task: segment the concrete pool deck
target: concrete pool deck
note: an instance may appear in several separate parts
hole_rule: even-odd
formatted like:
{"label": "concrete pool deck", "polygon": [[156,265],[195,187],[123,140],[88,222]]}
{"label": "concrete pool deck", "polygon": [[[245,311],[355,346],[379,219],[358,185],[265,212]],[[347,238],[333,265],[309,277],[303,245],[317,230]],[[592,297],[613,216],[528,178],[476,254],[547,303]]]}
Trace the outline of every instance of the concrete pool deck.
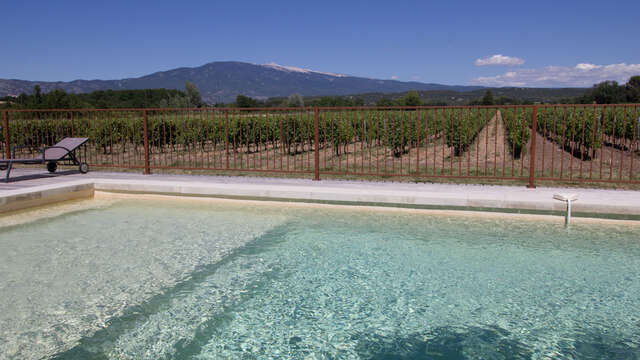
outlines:
{"label": "concrete pool deck", "polygon": [[0,183],[0,213],[74,199],[92,197],[95,191],[254,199],[324,203],[423,208],[534,213],[563,215],[566,210],[566,203],[552,199],[555,193],[577,193],[580,199],[572,204],[574,216],[601,217],[640,220],[640,191],[541,187],[530,189],[520,186],[476,185],[324,180],[318,182],[306,179],[290,179],[272,178],[157,174],[147,175],[128,173],[92,172],[85,175],[74,172],[61,176],[42,175],[42,170],[19,169],[15,171],[16,182]]}

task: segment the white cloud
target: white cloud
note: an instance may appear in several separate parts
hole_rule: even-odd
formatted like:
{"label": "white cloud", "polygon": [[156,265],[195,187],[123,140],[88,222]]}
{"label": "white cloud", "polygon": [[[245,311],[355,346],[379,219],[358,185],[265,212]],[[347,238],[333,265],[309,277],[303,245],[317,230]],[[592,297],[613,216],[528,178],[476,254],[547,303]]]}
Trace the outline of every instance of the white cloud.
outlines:
{"label": "white cloud", "polygon": [[599,65],[587,63],[580,63],[573,67],[557,66],[548,66],[543,68],[533,69],[525,69],[507,72],[501,75],[486,77],[480,77],[473,79],[471,83],[475,85],[491,86],[538,87],[590,87],[594,84],[608,80],[613,80],[623,83],[627,82],[630,77],[636,75],[640,75],[640,64],[624,64],[626,63],[603,65]]}
{"label": "white cloud", "polygon": [[578,63],[575,68],[579,70],[591,70],[599,68],[602,66],[588,63]]}
{"label": "white cloud", "polygon": [[396,80],[400,78],[396,75],[392,75],[391,78],[392,80]]}
{"label": "white cloud", "polygon": [[497,54],[484,58],[480,58],[475,61],[475,65],[479,66],[496,65],[512,66],[521,65],[525,63],[524,59],[516,57],[505,56],[501,54]]}

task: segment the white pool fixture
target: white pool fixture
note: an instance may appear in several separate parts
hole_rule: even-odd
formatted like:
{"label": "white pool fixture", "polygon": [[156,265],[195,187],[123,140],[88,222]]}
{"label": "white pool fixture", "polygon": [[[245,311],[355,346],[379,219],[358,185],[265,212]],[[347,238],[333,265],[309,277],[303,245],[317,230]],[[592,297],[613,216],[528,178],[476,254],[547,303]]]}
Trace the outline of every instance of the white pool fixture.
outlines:
{"label": "white pool fixture", "polygon": [[578,199],[578,195],[573,193],[569,194],[555,194],[553,195],[553,199],[566,202],[567,204],[567,210],[565,218],[565,225],[569,225],[571,221],[571,204],[572,202],[577,200]]}

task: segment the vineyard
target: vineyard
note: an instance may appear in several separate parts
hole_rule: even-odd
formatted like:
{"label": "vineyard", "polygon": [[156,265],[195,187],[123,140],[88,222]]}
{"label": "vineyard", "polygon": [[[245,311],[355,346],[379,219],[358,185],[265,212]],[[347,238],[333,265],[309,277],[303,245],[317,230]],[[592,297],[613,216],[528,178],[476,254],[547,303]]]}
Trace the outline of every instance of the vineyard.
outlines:
{"label": "vineyard", "polygon": [[538,116],[537,133],[569,156],[562,156],[558,159],[552,156],[556,153],[551,153],[550,177],[564,177],[568,175],[570,179],[574,178],[576,167],[578,178],[609,180],[621,179],[638,180],[639,176],[638,171],[634,169],[634,162],[639,160],[638,136],[640,131],[640,120],[637,106],[619,106],[587,107],[570,106],[541,108]]}
{"label": "vineyard", "polygon": [[529,142],[531,134],[530,130],[531,126],[532,113],[532,109],[528,108],[523,109],[513,108],[511,109],[506,109],[501,112],[503,122],[506,129],[506,138],[509,145],[509,149],[515,159],[520,159],[524,150]]}
{"label": "vineyard", "polygon": [[[437,177],[461,177],[515,179],[539,178],[587,181],[612,181],[635,182],[640,180],[638,143],[639,123],[637,106],[563,106],[550,106],[367,108],[207,109],[149,109],[6,111],[4,117],[2,151],[18,146],[19,157],[31,156],[44,146],[53,144],[65,137],[87,137],[91,140],[78,154],[93,167],[116,168],[162,169],[322,174],[327,175]],[[538,148],[531,160],[533,140]]]}

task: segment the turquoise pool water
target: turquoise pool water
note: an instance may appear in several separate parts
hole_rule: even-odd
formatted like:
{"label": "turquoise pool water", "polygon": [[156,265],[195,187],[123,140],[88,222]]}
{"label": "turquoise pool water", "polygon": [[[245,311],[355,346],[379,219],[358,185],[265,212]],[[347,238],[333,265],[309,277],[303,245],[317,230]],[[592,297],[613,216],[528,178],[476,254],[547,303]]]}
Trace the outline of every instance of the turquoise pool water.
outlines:
{"label": "turquoise pool water", "polygon": [[97,204],[78,211],[0,229],[0,358],[113,359],[538,359],[608,358],[631,359],[640,358],[640,226],[627,223],[577,223],[565,230],[562,220],[533,220],[516,217],[453,216],[400,211],[216,202],[137,200],[119,200]]}

